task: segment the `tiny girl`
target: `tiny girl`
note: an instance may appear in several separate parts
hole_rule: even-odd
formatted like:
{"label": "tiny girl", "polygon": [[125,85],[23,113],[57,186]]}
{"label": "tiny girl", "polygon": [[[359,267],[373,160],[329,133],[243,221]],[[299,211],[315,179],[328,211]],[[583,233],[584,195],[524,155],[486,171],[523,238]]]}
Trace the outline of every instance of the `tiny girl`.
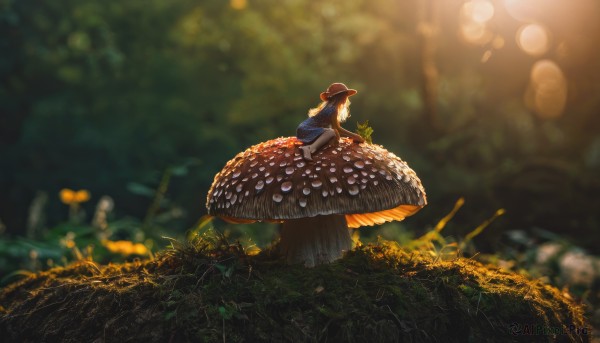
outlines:
{"label": "tiny girl", "polygon": [[312,160],[312,155],[328,142],[335,138],[334,144],[336,145],[342,135],[351,138],[356,142],[361,143],[365,140],[359,135],[343,129],[340,125],[350,116],[349,111],[350,102],[348,98],[358,92],[353,89],[348,89],[346,85],[342,83],[332,83],[325,92],[321,93],[320,97],[323,102],[317,107],[308,111],[309,118],[304,121],[298,126],[296,137],[305,144],[299,148],[303,151],[303,158],[307,160]]}

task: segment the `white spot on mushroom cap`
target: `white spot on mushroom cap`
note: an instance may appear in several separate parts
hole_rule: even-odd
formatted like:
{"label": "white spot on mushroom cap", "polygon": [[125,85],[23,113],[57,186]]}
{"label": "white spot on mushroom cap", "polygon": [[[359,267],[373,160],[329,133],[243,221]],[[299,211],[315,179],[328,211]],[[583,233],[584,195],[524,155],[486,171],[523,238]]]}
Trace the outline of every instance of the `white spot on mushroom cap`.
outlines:
{"label": "white spot on mushroom cap", "polygon": [[294,173],[294,168],[292,167],[288,167],[285,169],[285,173],[288,175],[290,175]]}
{"label": "white spot on mushroom cap", "polygon": [[322,182],[319,180],[313,180],[311,183],[311,184],[314,188],[318,188],[322,186]]}
{"label": "white spot on mushroom cap", "polygon": [[357,195],[359,192],[359,188],[355,185],[353,185],[348,188],[348,189],[349,194],[352,195]]}
{"label": "white spot on mushroom cap", "polygon": [[310,188],[306,188],[308,187],[304,188],[303,189],[302,191],[304,195],[309,195],[311,192]]}
{"label": "white spot on mushroom cap", "polygon": [[258,191],[262,190],[264,187],[264,183],[265,185],[264,181],[260,180],[259,180],[255,186],[255,189]]}
{"label": "white spot on mushroom cap", "polygon": [[359,169],[365,168],[364,167],[365,165],[363,161],[359,160],[359,161],[354,162],[354,166]]}
{"label": "white spot on mushroom cap", "polygon": [[306,208],[307,203],[307,199],[305,198],[300,198],[299,201],[299,205],[304,208],[305,206]]}
{"label": "white spot on mushroom cap", "polygon": [[283,199],[283,195],[282,195],[278,193],[274,193],[272,197],[273,201],[274,201],[278,203],[282,201]]}
{"label": "white spot on mushroom cap", "polygon": [[286,181],[281,184],[281,188],[282,192],[286,193],[290,191],[291,190],[293,185],[292,182],[288,181]]}
{"label": "white spot on mushroom cap", "polygon": [[347,166],[346,165],[343,169],[343,170],[345,173],[349,173],[353,172],[353,169],[351,167]]}

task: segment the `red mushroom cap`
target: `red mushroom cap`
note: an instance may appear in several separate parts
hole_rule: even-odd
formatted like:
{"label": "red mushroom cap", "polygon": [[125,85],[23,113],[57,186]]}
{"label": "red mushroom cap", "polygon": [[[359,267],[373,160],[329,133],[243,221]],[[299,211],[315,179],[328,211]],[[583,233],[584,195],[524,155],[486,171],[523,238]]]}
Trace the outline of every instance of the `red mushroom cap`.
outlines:
{"label": "red mushroom cap", "polygon": [[207,197],[207,209],[210,214],[235,223],[248,223],[258,221],[280,222],[285,220],[333,214],[345,214],[349,227],[369,226],[395,220],[400,220],[417,212],[427,203],[425,191],[414,171],[402,160],[379,145],[354,143],[349,139],[343,137],[338,146],[327,145],[313,155],[313,161],[304,160],[299,148],[303,144],[294,137],[275,139],[252,146],[229,161],[215,177]]}

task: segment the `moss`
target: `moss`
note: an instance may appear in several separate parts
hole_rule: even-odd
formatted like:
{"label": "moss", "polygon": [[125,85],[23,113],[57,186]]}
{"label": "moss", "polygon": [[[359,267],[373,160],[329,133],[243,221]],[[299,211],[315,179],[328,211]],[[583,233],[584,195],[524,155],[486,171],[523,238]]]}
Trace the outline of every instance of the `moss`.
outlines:
{"label": "moss", "polygon": [[[102,340],[113,341],[289,341],[302,342],[335,341],[355,342],[422,341],[466,342],[516,342],[549,341],[588,342],[589,335],[569,329],[586,328],[582,308],[556,289],[544,284],[463,258],[442,262],[420,252],[408,253],[387,242],[358,247],[337,262],[309,269],[286,265],[270,250],[249,257],[238,244],[200,242],[164,252],[153,260],[114,265],[100,266],[92,262],[80,262],[64,268],[57,268],[30,276],[0,291],[0,335],[12,341],[54,341],[73,342]],[[520,334],[512,336],[511,331],[517,330]]]}

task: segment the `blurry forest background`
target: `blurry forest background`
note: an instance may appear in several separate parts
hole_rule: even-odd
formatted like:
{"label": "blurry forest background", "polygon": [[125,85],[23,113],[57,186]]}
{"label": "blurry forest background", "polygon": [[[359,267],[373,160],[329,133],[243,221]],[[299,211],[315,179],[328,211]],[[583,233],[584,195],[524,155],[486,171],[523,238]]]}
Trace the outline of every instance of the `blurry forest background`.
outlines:
{"label": "blurry forest background", "polygon": [[[452,209],[457,199],[464,196],[465,204],[443,231],[458,240],[503,207],[507,212],[475,239],[476,251],[491,252],[531,247],[548,240],[561,240],[600,254],[600,3],[595,0],[359,0],[333,1],[291,0],[141,0],[119,1],[81,0],[0,0],[0,266],[0,276],[20,268],[36,270],[94,253],[100,261],[115,259],[108,254],[144,256],[169,244],[160,236],[183,237],[206,212],[205,199],[213,177],[231,157],[251,145],[280,136],[291,136],[330,82],[343,82],[360,92],[352,98],[351,117],[344,125],[350,131],[367,119],[374,130],[373,140],[407,161],[420,177],[428,194],[429,206],[404,222],[359,230],[365,240],[381,235],[394,239],[423,234]],[[215,221],[220,230],[264,246],[273,240],[277,227],[265,224],[231,226]]]}

